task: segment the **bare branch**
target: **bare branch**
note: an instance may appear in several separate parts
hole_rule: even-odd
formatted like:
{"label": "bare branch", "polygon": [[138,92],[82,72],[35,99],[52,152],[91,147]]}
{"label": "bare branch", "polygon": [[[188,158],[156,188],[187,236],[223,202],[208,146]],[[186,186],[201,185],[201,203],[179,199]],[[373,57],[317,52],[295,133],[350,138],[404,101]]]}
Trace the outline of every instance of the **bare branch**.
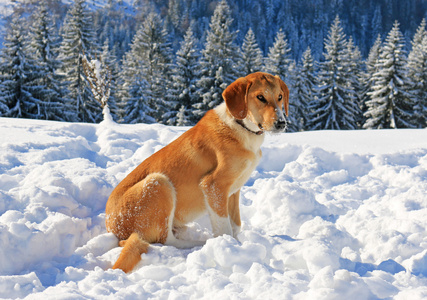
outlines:
{"label": "bare branch", "polygon": [[101,62],[96,59],[89,61],[85,55],[82,55],[82,61],[83,69],[90,86],[95,99],[97,101],[100,103],[102,108],[106,105],[110,95],[111,72],[107,66],[104,68],[101,67]]}

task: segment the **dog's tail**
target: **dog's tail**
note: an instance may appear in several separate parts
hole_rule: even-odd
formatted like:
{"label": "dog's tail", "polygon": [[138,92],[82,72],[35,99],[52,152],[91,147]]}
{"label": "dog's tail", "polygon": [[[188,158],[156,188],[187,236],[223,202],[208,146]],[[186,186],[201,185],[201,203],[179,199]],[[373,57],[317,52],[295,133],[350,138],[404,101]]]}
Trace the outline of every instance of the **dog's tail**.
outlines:
{"label": "dog's tail", "polygon": [[138,263],[141,259],[141,254],[147,253],[149,245],[150,244],[139,237],[138,233],[134,232],[130,236],[127,240],[120,241],[119,245],[124,247],[121,252],[119,257],[115,264],[114,263],[113,269],[120,269],[127,273],[131,271]]}

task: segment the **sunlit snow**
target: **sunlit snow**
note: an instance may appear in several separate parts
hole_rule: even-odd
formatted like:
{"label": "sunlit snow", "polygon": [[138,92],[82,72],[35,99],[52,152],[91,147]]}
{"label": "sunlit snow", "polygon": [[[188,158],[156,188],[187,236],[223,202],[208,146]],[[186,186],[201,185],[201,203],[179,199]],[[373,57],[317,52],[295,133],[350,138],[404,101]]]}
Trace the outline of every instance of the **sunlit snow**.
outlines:
{"label": "sunlit snow", "polygon": [[208,217],[189,225],[185,238],[209,239],[203,247],[181,250],[169,246],[153,245],[131,275],[110,268],[120,253],[116,238],[105,230],[105,204],[112,189],[144,159],[183,133],[187,129],[160,125],[122,125],[109,121],[97,125],[0,118],[0,297],[35,299],[78,299],[82,298],[141,299],[421,299],[427,296],[427,130],[329,131],[294,133],[267,136],[263,148],[264,157],[241,192],[242,231],[236,240],[230,236],[212,237]]}

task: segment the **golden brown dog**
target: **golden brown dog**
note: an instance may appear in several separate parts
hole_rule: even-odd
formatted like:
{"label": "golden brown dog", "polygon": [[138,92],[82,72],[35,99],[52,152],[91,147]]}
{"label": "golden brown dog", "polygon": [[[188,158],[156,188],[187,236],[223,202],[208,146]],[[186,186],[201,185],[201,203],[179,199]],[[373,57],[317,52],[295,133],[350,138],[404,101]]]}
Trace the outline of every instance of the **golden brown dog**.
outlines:
{"label": "golden brown dog", "polygon": [[238,79],[227,87],[223,93],[224,103],[209,111],[197,124],[174,141],[145,160],[114,189],[106,205],[106,222],[107,230],[113,233],[121,240],[119,245],[124,247],[113,268],[119,268],[126,272],[130,272],[141,259],[141,254],[147,252],[150,243],[161,243],[182,248],[188,248],[205,244],[204,242],[182,240],[175,237],[174,233],[207,211],[211,221],[214,237],[226,234],[236,237],[240,230],[239,191],[257,165],[261,157],[260,147],[264,139],[263,131],[280,132],[286,128],[286,121],[282,111],[283,105],[287,116],[289,101],[289,92],[285,83],[277,76],[259,72]]}

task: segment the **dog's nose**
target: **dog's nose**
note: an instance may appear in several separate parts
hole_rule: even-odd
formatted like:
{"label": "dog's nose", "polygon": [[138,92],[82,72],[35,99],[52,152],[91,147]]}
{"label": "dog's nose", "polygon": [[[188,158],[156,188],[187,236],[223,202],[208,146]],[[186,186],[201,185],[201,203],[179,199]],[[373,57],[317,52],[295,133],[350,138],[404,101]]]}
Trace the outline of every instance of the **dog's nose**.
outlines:
{"label": "dog's nose", "polygon": [[283,119],[276,121],[275,125],[276,129],[276,130],[280,130],[280,131],[285,129],[287,127],[287,123],[285,119]]}

